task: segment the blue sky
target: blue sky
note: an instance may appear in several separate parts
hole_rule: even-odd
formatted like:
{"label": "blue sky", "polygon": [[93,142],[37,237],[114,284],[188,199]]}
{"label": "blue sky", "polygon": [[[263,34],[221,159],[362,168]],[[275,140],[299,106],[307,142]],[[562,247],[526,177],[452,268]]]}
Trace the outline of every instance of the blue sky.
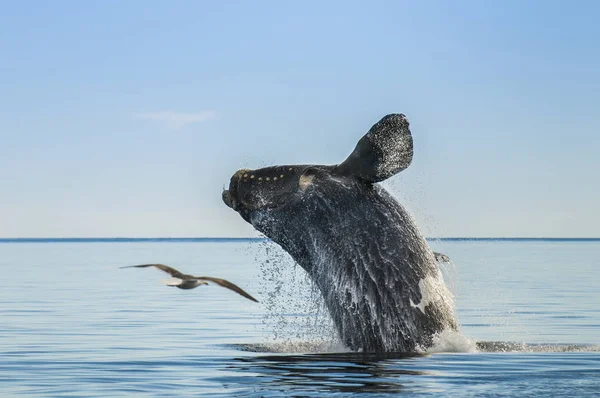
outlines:
{"label": "blue sky", "polygon": [[0,1],[0,237],[252,236],[252,229],[221,202],[221,192],[234,170],[276,164],[309,163],[331,164],[343,160],[370,126],[387,113],[402,112],[409,117],[415,143],[415,157],[412,166],[385,184],[415,216],[427,236],[519,236],[600,237],[600,26],[599,2],[529,1],[341,2],[61,1]]}

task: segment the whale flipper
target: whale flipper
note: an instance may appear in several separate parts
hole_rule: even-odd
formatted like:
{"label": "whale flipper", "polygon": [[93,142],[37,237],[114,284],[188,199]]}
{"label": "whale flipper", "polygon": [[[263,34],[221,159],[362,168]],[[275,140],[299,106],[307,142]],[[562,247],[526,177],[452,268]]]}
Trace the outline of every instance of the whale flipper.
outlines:
{"label": "whale flipper", "polygon": [[373,183],[382,181],[405,169],[410,165],[413,155],[413,142],[407,118],[402,114],[390,114],[385,116],[370,129],[359,141],[354,150],[345,161],[338,166],[338,171],[343,174],[351,174],[365,181]]}

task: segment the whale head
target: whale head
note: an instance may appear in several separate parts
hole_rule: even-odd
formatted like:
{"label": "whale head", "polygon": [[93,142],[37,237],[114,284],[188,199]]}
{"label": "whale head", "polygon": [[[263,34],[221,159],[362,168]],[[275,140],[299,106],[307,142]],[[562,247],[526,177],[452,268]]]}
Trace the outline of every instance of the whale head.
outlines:
{"label": "whale head", "polygon": [[253,170],[247,169],[238,170],[231,178],[229,188],[223,191],[222,198],[226,205],[239,213],[241,217],[269,237],[279,243],[285,231],[279,231],[281,226],[318,207],[325,201],[331,206],[343,205],[357,194],[367,195],[373,189],[372,184],[384,180],[405,169],[411,163],[413,155],[413,144],[408,121],[403,114],[391,114],[384,117],[377,123],[361,138],[348,158],[338,165],[284,165],[267,167]]}

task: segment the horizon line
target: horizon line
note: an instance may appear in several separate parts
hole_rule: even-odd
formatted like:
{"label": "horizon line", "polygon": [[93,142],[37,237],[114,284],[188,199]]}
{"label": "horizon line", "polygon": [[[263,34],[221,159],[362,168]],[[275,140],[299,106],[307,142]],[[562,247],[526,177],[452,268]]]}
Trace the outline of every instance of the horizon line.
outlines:
{"label": "horizon line", "polygon": [[[116,243],[139,242],[189,242],[210,241],[214,242],[257,241],[267,241],[272,239],[265,237],[10,237],[0,238],[0,243],[56,243],[63,242],[68,243],[85,242],[90,243],[99,242],[112,242]],[[600,241],[600,237],[505,237],[478,237],[458,236],[456,237],[426,237],[426,241]]]}

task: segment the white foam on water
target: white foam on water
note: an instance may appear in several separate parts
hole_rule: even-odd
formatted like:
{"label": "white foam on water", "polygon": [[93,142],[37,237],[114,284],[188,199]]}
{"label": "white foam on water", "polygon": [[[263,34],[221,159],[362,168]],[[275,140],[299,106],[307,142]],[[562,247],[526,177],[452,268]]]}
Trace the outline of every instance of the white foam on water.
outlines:
{"label": "white foam on water", "polygon": [[446,330],[434,336],[432,346],[421,351],[426,354],[447,353],[533,353],[588,352],[600,352],[600,345],[572,344],[531,344],[523,342],[512,342],[496,341],[490,342],[478,341],[467,337],[456,331],[450,330]]}
{"label": "white foam on water", "polygon": [[332,353],[347,353],[352,352],[348,348],[337,342],[333,341],[311,341],[290,339],[290,340],[268,343],[252,344],[244,345],[244,350],[253,352],[299,354]]}
{"label": "white foam on water", "polygon": [[476,341],[468,338],[457,331],[451,330],[446,330],[433,336],[433,345],[424,351],[426,353],[473,353],[478,352]]}
{"label": "white foam on water", "polygon": [[572,344],[530,344],[523,342],[477,342],[478,352],[497,353],[559,353],[596,352],[600,352],[600,345]]}

